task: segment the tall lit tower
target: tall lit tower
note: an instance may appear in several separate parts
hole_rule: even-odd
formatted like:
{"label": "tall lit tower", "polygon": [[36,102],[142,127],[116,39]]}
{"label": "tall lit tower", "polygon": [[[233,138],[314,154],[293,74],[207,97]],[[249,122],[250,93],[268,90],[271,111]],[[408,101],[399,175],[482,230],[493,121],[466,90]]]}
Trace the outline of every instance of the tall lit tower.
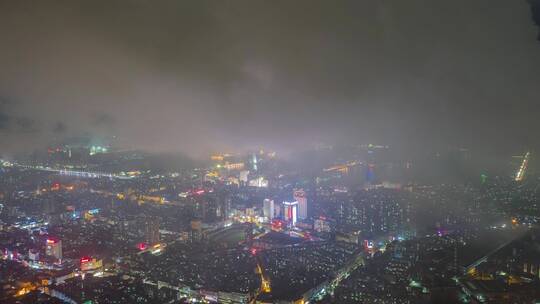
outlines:
{"label": "tall lit tower", "polygon": [[300,190],[295,190],[293,194],[294,198],[298,203],[298,218],[302,220],[304,220],[308,218],[308,204],[306,194],[304,190],[302,189],[298,189]]}
{"label": "tall lit tower", "polygon": [[298,202],[294,201],[295,202],[283,202],[284,212],[283,211],[284,217],[292,226],[295,226],[297,221],[297,216]]}
{"label": "tall lit tower", "polygon": [[200,241],[202,237],[202,221],[199,219],[194,219],[192,220],[191,221],[191,242]]}
{"label": "tall lit tower", "polygon": [[60,239],[48,237],[46,241],[46,255],[49,256],[56,258],[57,260],[61,260],[62,258],[62,243]]}
{"label": "tall lit tower", "polygon": [[145,219],[145,242],[148,244],[153,245],[159,243],[160,239],[159,226],[159,218],[157,217],[149,217]]}
{"label": "tall lit tower", "polygon": [[268,219],[270,221],[275,217],[274,210],[274,201],[270,199],[264,199],[263,204],[263,213],[264,217]]}
{"label": "tall lit tower", "polygon": [[257,162],[258,164],[257,155],[254,153],[253,152],[251,161],[252,167],[252,168],[255,172],[259,170],[258,169]]}
{"label": "tall lit tower", "polygon": [[375,165],[371,164],[368,164],[366,174],[366,181],[369,183],[373,183],[375,180],[375,175],[374,171]]}
{"label": "tall lit tower", "polygon": [[232,203],[232,199],[230,195],[228,194],[223,198],[222,205],[222,215],[221,217],[225,220],[229,219],[230,215],[230,212]]}

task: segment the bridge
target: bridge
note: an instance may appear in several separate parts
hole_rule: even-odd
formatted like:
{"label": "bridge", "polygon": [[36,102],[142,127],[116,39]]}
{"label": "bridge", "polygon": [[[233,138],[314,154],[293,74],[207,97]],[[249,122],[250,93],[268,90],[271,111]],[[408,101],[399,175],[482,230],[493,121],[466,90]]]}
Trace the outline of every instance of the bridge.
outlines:
{"label": "bridge", "polygon": [[519,236],[517,236],[504,243],[492,250],[469,265],[465,268],[467,274],[474,274],[476,271],[476,267],[477,267],[481,264],[488,261],[488,259],[500,250],[513,242],[517,239],[523,235],[519,233]]}
{"label": "bridge", "polygon": [[351,161],[344,164],[339,164],[323,169],[324,172],[330,172],[337,171],[343,173],[348,173],[349,169],[355,166],[363,164],[361,162],[357,161]]}
{"label": "bridge", "polygon": [[523,157],[522,162],[517,172],[516,171],[515,179],[513,179],[517,182],[521,182],[524,178],[526,171],[528,167],[528,164],[530,156],[530,152],[527,152]]}
{"label": "bridge", "polygon": [[132,179],[132,176],[125,176],[111,173],[103,172],[95,171],[97,172],[79,170],[69,169],[64,168],[60,169],[42,166],[36,166],[17,164],[12,164],[15,166],[21,168],[47,172],[56,173],[60,175],[68,176],[72,176],[84,178],[98,178],[121,179]]}

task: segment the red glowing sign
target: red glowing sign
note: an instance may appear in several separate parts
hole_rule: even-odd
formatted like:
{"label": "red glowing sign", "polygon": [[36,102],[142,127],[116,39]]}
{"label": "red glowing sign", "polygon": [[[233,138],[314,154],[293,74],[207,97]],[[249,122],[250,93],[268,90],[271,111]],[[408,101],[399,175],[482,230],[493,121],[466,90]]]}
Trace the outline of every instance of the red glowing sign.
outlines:
{"label": "red glowing sign", "polygon": [[280,220],[276,219],[272,221],[272,226],[275,227],[281,227],[283,224]]}
{"label": "red glowing sign", "polygon": [[48,244],[55,244],[57,241],[53,239],[47,239],[46,242]]}
{"label": "red glowing sign", "polygon": [[84,257],[80,259],[81,264],[89,262],[91,260],[90,257]]}
{"label": "red glowing sign", "polygon": [[256,255],[257,253],[257,248],[251,248],[250,250],[252,255]]}
{"label": "red glowing sign", "polygon": [[205,190],[203,189],[198,189],[200,190],[196,190],[195,189],[194,194],[201,195],[205,193]]}
{"label": "red glowing sign", "polygon": [[138,244],[137,247],[138,249],[142,251],[142,250],[146,250],[148,247],[148,245],[146,243],[142,242]]}

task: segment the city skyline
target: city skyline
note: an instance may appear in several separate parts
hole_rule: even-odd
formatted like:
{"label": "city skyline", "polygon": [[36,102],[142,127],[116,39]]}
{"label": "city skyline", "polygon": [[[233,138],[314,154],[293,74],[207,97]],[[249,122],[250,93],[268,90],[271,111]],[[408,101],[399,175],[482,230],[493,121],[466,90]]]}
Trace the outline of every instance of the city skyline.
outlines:
{"label": "city skyline", "polygon": [[540,99],[540,0],[334,0],[202,0],[0,1],[0,303],[5,304],[435,304],[540,304]]}

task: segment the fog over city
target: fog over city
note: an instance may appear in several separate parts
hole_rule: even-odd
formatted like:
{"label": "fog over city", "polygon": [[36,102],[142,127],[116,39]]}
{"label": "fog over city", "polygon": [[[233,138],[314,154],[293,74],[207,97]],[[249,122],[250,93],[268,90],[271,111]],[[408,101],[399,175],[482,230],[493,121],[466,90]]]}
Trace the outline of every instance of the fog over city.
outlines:
{"label": "fog over city", "polygon": [[116,136],[119,146],[158,152],[182,152],[197,157],[204,151],[224,149],[234,151],[269,145],[279,151],[288,152],[319,142],[336,143],[369,141],[400,146],[453,146],[512,152],[522,148],[538,147],[537,132],[540,128],[537,116],[540,109],[540,46],[530,4],[526,1],[487,0],[477,1],[342,1],[337,5],[330,1],[161,1],[157,4],[151,1],[1,1],[0,6],[0,103],[0,138],[7,153],[43,147],[51,140],[85,135]]}
{"label": "fog over city", "polygon": [[475,304],[540,303],[540,0],[92,0],[0,0],[0,304],[417,304]]}

